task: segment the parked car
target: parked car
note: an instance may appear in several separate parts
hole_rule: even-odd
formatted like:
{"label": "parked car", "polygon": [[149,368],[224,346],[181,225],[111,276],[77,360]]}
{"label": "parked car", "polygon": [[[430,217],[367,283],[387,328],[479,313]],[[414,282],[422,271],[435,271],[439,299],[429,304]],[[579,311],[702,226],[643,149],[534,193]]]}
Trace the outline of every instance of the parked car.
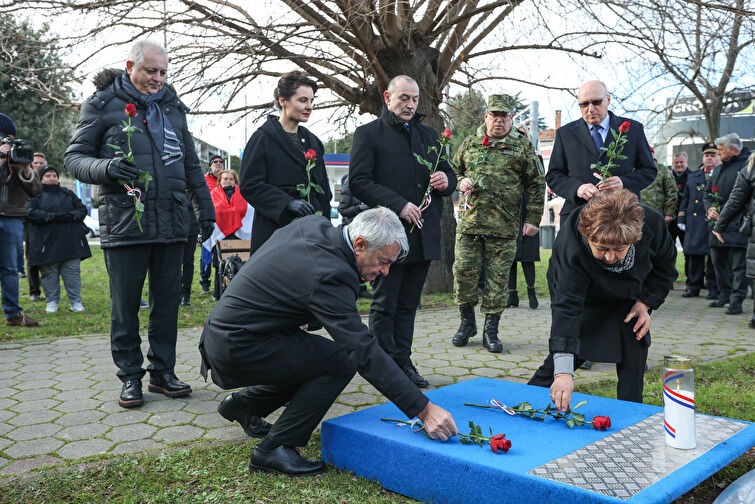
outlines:
{"label": "parked car", "polygon": [[86,216],[84,220],[84,224],[89,228],[89,232],[87,233],[87,237],[100,237],[100,230],[98,213],[98,209],[92,207],[90,214]]}

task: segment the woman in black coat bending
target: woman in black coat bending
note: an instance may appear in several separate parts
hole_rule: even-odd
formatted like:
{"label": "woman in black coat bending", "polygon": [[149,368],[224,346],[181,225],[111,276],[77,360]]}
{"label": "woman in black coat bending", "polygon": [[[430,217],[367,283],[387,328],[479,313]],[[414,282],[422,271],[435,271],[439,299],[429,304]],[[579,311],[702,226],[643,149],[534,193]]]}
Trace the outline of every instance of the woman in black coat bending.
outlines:
{"label": "woman in black coat bending", "polygon": [[650,313],[664,302],[677,276],[675,266],[676,250],[662,215],[653,209],[639,203],[636,194],[624,189],[602,193],[571,214],[562,227],[555,241],[547,275],[551,298],[552,322],[549,344],[550,354],[528,384],[550,387],[552,400],[559,411],[568,410],[573,389],[573,372],[586,360],[616,363],[618,379],[617,399],[642,402],[644,368],[650,343]]}
{"label": "woman in black coat bending", "polygon": [[[324,147],[320,140],[299,123],[307,122],[312,111],[317,83],[296,70],[281,77],[274,92],[275,105],[281,112],[279,117],[270,115],[265,123],[250,138],[245,149],[240,171],[242,197],[255,208],[251,240],[251,253],[255,252],[272,234],[275,230],[286,225],[296,218],[318,213],[329,217],[331,194],[323,159]],[[314,163],[308,174],[306,153],[314,151]]]}
{"label": "woman in black coat bending", "polygon": [[57,169],[49,165],[40,168],[38,174],[43,189],[41,194],[27,201],[29,227],[29,265],[40,267],[41,282],[47,301],[46,313],[57,312],[60,299],[60,279],[62,278],[67,293],[71,311],[78,312],[84,311],[80,293],[81,288],[80,261],[92,256],[86,238],[86,228],[83,223],[88,211],[78,197],[70,190],[59,185]]}

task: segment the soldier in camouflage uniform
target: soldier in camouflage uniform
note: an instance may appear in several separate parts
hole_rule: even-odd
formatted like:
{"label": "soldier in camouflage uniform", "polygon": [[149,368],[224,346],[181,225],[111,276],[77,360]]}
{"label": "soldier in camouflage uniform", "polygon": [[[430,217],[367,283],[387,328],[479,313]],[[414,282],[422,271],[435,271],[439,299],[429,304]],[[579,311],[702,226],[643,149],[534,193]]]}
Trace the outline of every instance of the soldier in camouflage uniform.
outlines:
{"label": "soldier in camouflage uniform", "polygon": [[[455,246],[454,279],[454,300],[460,306],[461,324],[453,339],[454,346],[464,346],[477,331],[473,308],[478,302],[477,283],[484,255],[487,279],[480,311],[485,315],[482,344],[491,352],[502,352],[502,345],[498,338],[498,323],[505,306],[508,276],[516,249],[516,240],[520,227],[528,237],[537,233],[542,214],[545,185],[542,165],[526,135],[511,127],[516,101],[508,95],[490,95],[485,116],[485,124],[481,125],[476,134],[465,139],[455,156],[455,169],[460,182],[458,188],[463,194]],[[519,220],[525,186],[529,199],[524,223]]]}
{"label": "soldier in camouflage uniform", "polygon": [[657,168],[658,172],[654,181],[647,187],[641,191],[641,202],[655,209],[663,215],[667,224],[675,219],[678,211],[678,191],[676,183],[668,168],[664,164],[657,163]]}

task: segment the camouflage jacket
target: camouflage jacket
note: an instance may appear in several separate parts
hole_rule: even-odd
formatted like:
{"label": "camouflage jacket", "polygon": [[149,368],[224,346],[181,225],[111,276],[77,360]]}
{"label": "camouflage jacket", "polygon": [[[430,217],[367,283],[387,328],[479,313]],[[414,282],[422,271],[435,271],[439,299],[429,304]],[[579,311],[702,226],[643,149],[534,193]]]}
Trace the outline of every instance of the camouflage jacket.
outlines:
{"label": "camouflage jacket", "polygon": [[641,191],[641,202],[655,209],[663,215],[668,216],[676,217],[679,194],[675,180],[668,168],[662,164],[657,163],[658,174],[654,181],[647,187]]}
{"label": "camouflage jacket", "polygon": [[[454,158],[455,169],[460,183],[466,176],[476,182],[473,190],[467,197],[468,208],[460,212],[460,220],[457,227],[457,233],[485,235],[516,239],[523,224],[519,219],[524,190],[528,195],[525,222],[539,226],[543,211],[545,184],[542,164],[531,143],[526,136],[513,127],[507,136],[500,139],[489,138],[491,145],[487,147],[482,146],[485,135],[484,123],[474,136],[467,137],[460,146]],[[462,206],[466,197],[462,194]]]}

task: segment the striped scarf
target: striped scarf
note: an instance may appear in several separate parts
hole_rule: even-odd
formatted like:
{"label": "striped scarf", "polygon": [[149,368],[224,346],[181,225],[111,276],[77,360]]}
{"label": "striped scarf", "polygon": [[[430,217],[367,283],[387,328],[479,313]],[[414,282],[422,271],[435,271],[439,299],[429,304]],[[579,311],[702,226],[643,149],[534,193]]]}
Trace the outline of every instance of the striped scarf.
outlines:
{"label": "striped scarf", "polygon": [[139,92],[132,84],[127,72],[123,71],[121,78],[121,84],[125,93],[142,107],[146,109],[146,125],[155,145],[160,152],[164,167],[179,161],[183,156],[179,140],[170,121],[165,115],[158,103],[165,95],[166,91],[164,87],[157,93],[146,95]]}

